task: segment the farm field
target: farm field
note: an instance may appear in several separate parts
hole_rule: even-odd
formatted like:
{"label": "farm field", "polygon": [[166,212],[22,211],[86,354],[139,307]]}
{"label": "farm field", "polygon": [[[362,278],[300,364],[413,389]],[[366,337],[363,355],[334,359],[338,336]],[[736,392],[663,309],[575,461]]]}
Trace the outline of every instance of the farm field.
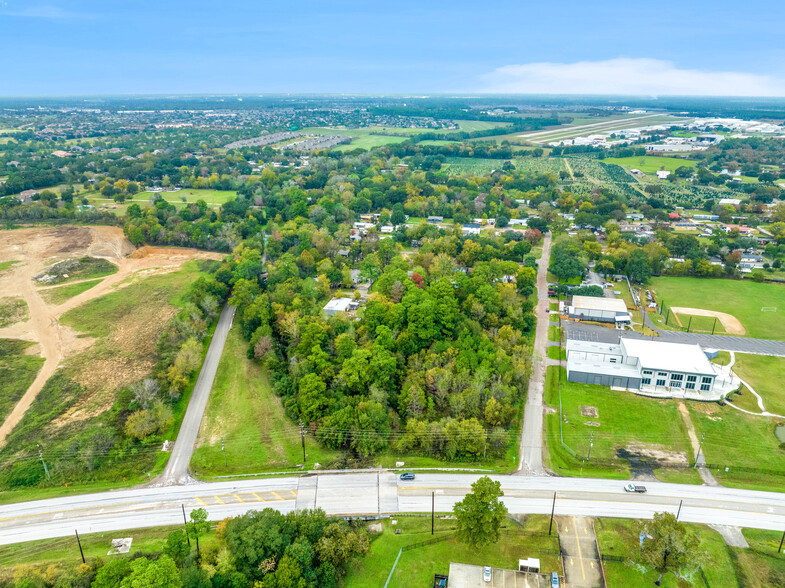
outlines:
{"label": "farm field", "polygon": [[[657,301],[670,306],[697,308],[728,313],[737,318],[745,328],[747,337],[769,339],[785,339],[785,288],[778,284],[756,283],[750,280],[705,279],[686,277],[660,277],[651,279],[650,287],[656,293]],[[760,308],[775,308],[778,310],[762,312]]]}
{"label": "farm field", "polygon": [[[299,428],[286,415],[280,399],[273,392],[264,368],[246,357],[248,342],[243,341],[238,324],[229,333],[202,423],[191,463],[191,469],[202,478],[218,475],[261,472],[271,470],[282,471],[303,463]],[[310,434],[306,439],[306,458],[305,469],[312,469],[315,462],[327,465],[337,453],[322,447]],[[221,447],[223,442],[225,446],[226,467]]]}
{"label": "farm field", "polygon": [[[558,555],[558,541],[555,534],[549,538],[547,534],[549,518],[541,515],[531,515],[526,517],[524,529],[508,519],[504,522],[498,543],[475,549],[469,547],[452,538],[430,545],[423,546],[403,553],[400,558],[390,581],[389,588],[408,588],[414,586],[430,586],[435,573],[448,574],[450,561],[476,565],[489,565],[502,568],[516,569],[518,560],[524,554],[531,554],[540,558],[542,572],[561,571]],[[343,585],[347,588],[355,588],[384,585],[401,547],[431,539],[430,516],[403,516],[397,518],[397,525],[391,525],[390,519],[383,519],[383,532],[372,540],[370,550],[365,557],[353,561]],[[435,522],[435,537],[453,535],[456,521],[439,517]],[[401,529],[401,534],[395,535],[395,529]]]}
{"label": "farm field", "polygon": [[[615,391],[603,386],[567,382],[565,368],[548,367],[546,377],[545,402],[557,411],[546,415],[545,422],[549,453],[547,457],[549,467],[559,475],[578,476],[582,468],[584,476],[597,476],[613,478],[628,478],[630,474],[628,462],[619,456],[619,451],[665,459],[672,462],[675,467],[687,465],[690,448],[687,433],[679,414],[676,402],[642,397],[629,392]],[[562,430],[564,443],[571,449],[565,449],[560,442],[558,369],[562,372],[561,400],[563,417]],[[591,461],[583,462],[589,457],[589,447],[592,440]]]}
{"label": "farm field", "polygon": [[651,156],[646,156],[620,158],[607,158],[603,160],[606,164],[616,164],[628,169],[638,169],[647,174],[652,174],[661,169],[673,172],[679,167],[684,166],[694,168],[698,161],[684,159],[675,157]]}
{"label": "farm field", "polygon": [[396,137],[380,135],[364,135],[353,139],[350,144],[340,145],[334,148],[335,150],[342,151],[350,151],[359,148],[370,150],[375,147],[385,145],[401,143],[408,139],[405,137]]}

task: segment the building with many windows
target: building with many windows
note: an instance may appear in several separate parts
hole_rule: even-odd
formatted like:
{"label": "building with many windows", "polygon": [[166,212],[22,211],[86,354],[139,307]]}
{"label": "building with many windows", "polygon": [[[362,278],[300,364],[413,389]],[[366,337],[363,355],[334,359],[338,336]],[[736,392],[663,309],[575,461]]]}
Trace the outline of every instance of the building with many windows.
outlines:
{"label": "building with many windows", "polygon": [[569,340],[566,345],[568,381],[582,383],[603,385],[621,389],[626,389],[650,396],[687,398],[702,400],[716,400],[739,388],[740,381],[729,369],[711,363],[705,353],[698,344],[691,345],[621,337],[616,344]]}

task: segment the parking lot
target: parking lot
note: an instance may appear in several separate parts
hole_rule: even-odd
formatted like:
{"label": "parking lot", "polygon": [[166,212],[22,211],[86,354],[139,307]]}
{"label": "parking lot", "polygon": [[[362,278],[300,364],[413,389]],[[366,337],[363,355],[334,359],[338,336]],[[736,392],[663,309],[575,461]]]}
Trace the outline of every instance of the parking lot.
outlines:
{"label": "parking lot", "polygon": [[483,566],[450,563],[448,584],[449,588],[551,588],[550,575],[519,572],[515,570],[492,568],[492,578],[490,582],[483,582]]}

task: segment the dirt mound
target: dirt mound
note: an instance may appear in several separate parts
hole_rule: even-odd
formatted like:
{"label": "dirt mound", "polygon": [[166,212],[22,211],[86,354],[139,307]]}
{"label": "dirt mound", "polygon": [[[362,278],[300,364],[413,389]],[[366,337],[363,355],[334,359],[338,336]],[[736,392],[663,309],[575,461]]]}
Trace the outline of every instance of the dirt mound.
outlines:
{"label": "dirt mound", "polygon": [[746,330],[738,319],[731,314],[709,310],[685,307],[671,307],[670,310],[675,314],[680,314],[698,316],[716,317],[721,323],[727,334],[732,335],[744,335]]}

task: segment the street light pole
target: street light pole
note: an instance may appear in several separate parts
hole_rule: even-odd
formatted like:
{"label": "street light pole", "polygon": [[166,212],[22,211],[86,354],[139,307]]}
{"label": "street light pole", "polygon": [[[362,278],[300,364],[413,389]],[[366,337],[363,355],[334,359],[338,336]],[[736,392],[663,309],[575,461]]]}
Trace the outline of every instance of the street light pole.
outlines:
{"label": "street light pole", "polygon": [[434,528],[435,508],[435,491],[432,491],[432,525],[431,534],[434,535]]}

